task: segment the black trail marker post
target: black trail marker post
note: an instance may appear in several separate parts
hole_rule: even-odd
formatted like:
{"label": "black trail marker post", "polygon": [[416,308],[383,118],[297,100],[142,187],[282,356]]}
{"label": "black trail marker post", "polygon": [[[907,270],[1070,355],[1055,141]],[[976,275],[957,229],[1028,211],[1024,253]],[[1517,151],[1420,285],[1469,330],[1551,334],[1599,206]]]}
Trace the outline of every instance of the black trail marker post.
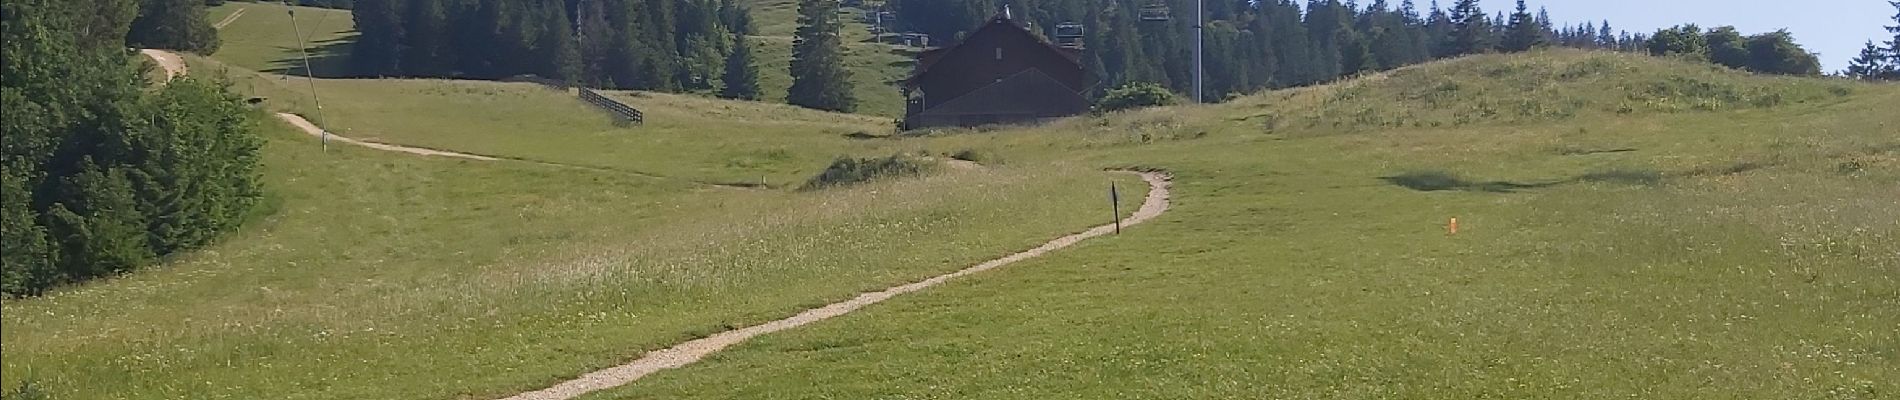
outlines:
{"label": "black trail marker post", "polygon": [[1119,209],[1119,194],[1116,186],[1114,182],[1111,182],[1111,188],[1110,192],[1111,206],[1113,214],[1113,219],[1115,227],[1115,234],[1119,235],[1121,232],[1121,223]]}

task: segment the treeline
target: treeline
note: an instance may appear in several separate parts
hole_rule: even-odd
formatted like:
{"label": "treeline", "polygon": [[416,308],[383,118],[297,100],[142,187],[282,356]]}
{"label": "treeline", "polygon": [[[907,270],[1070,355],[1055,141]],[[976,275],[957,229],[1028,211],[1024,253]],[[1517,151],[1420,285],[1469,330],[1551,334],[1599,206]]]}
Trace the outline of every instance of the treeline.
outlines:
{"label": "treeline", "polygon": [[1848,77],[1867,80],[1900,80],[1900,1],[1888,1],[1896,9],[1895,14],[1892,18],[1896,25],[1884,27],[1887,31],[1893,34],[1892,39],[1883,43],[1887,46],[1882,47],[1871,40],[1867,42],[1861,52],[1857,56],[1841,74]]}
{"label": "treeline", "polygon": [[[112,20],[116,26],[129,26],[129,30],[115,27],[112,31],[126,33],[125,44],[135,47],[179,50],[208,55],[216,51],[221,44],[216,31],[209,23],[206,8],[207,2],[203,0],[138,0],[100,3],[106,9],[88,10],[84,12],[97,12],[97,17]],[[127,14],[136,16],[128,22],[120,19]]]}
{"label": "treeline", "polygon": [[1821,71],[1818,59],[1794,42],[1791,34],[1785,30],[1746,36],[1730,26],[1718,27],[1704,32],[1696,24],[1686,24],[1658,31],[1647,44],[1647,50],[1651,55],[1683,57],[1761,73],[1792,75],[1819,75]]}
{"label": "treeline", "polygon": [[129,29],[138,29],[139,6],[156,3],[133,0],[8,0],[0,4],[0,44],[7,60],[0,64],[0,108],[7,112],[0,120],[0,291],[11,296],[37,295],[56,286],[125,272],[150,264],[167,255],[203,245],[235,227],[259,197],[258,164],[259,139],[251,132],[250,111],[221,85],[192,78],[177,79],[159,89],[149,90],[136,54],[127,51]]}
{"label": "treeline", "polygon": [[[1486,13],[1476,0],[1458,0],[1447,9],[1434,0],[1422,10],[1413,0],[1360,2],[1332,0],[1248,0],[1205,2],[1204,56],[1205,88],[1208,100],[1262,89],[1309,85],[1363,72],[1384,70],[1431,60],[1477,53],[1526,51],[1538,47],[1557,46],[1649,52],[1650,35],[1612,29],[1610,22],[1558,25],[1543,9],[1533,11],[1521,0],[1511,12]],[[955,41],[1008,2],[1016,18],[1051,36],[1059,23],[1076,22],[1086,27],[1084,64],[1101,80],[1100,89],[1136,82],[1156,82],[1178,92],[1192,89],[1194,0],[1134,1],[1073,0],[890,0],[899,18],[899,29],[930,34],[934,43]],[[1747,38],[1761,41],[1762,59],[1763,72],[1813,74],[1799,67],[1813,60],[1784,31]]]}
{"label": "treeline", "polygon": [[494,78],[531,74],[603,88],[673,91],[711,89],[733,48],[733,33],[746,31],[744,11],[729,0],[718,2],[711,0],[355,0],[353,13],[360,36],[352,51],[358,73],[379,76]]}

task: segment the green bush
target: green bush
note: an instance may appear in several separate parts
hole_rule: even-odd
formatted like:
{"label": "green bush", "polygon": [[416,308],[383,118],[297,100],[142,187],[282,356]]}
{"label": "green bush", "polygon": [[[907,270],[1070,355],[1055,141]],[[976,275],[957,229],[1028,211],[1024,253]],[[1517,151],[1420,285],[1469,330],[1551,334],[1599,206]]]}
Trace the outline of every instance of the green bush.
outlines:
{"label": "green bush", "polygon": [[949,157],[953,159],[974,162],[982,162],[990,158],[985,154],[973,149],[964,149],[950,155]]}
{"label": "green bush", "polygon": [[808,181],[803,187],[807,190],[854,184],[890,177],[916,176],[934,165],[928,161],[901,154],[887,157],[860,158],[842,157],[835,160],[819,175]]}
{"label": "green bush", "polygon": [[1176,104],[1176,100],[1173,94],[1158,84],[1150,83],[1130,83],[1110,91],[1097,103],[1097,112],[1109,112],[1148,107],[1163,106]]}

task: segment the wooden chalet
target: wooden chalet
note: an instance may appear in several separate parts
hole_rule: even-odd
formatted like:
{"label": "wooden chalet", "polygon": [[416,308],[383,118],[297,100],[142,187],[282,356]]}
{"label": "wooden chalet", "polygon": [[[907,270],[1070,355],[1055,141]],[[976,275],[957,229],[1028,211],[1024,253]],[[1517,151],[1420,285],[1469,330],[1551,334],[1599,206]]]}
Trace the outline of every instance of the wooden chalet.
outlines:
{"label": "wooden chalet", "polygon": [[1091,105],[1085,96],[1088,74],[1080,61],[1079,46],[1060,47],[1049,42],[1013,20],[1005,9],[954,46],[929,50],[919,54],[913,75],[901,84],[908,103],[903,128],[962,127],[1033,122],[1085,113]]}

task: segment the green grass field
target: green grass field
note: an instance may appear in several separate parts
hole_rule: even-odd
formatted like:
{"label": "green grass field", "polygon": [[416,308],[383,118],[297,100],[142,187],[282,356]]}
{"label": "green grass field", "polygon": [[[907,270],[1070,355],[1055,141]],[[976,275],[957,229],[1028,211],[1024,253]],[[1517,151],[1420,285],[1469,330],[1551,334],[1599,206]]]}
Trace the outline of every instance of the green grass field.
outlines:
{"label": "green grass field", "polygon": [[318,76],[340,76],[348,74],[349,46],[355,34],[350,11],[310,7],[287,7],[279,3],[228,2],[211,9],[209,20],[215,23],[243,8],[244,13],[218,32],[223,45],[212,57],[233,66],[259,71],[302,75],[304,68],[292,25],[303,32],[309,52],[311,67]]}
{"label": "green grass field", "polygon": [[[957,134],[947,139],[1013,158],[1075,157],[1093,164],[1163,166],[1177,175],[1175,210],[1133,231],[811,327],[760,338],[683,369],[666,371],[586,399],[779,398],[1890,398],[1900,391],[1900,280],[1900,116],[1886,111],[1900,101],[1900,87],[1811,79],[1763,78],[1634,56],[1563,51],[1524,56],[1493,56],[1439,63],[1338,85],[1266,94],[1223,105],[1152,110],[1015,131]],[[1448,81],[1520,104],[1550,98],[1575,110],[1454,123],[1463,105],[1403,101],[1409,89],[1438,87]],[[1350,115],[1364,109],[1416,118],[1421,127],[1382,120],[1306,123],[1306,115]],[[1585,85],[1552,84],[1547,72],[1590,69],[1614,65]],[[1714,95],[1673,96],[1624,111],[1674,81]],[[1733,102],[1722,90],[1782,98],[1780,104]],[[1545,87],[1573,94],[1509,91],[1516,87]],[[1460,234],[1445,233],[1451,217],[1460,218]],[[1284,115],[1272,130],[1260,114]]]}
{"label": "green grass field", "polygon": [[[540,387],[692,337],[777,318],[862,291],[954,270],[1102,222],[1105,183],[1139,184],[1101,168],[1162,167],[1176,175],[1173,211],[1132,230],[802,328],[760,337],[694,364],[586,398],[1892,398],[1900,386],[1900,114],[1900,87],[1818,79],[1771,78],[1625,54],[1555,51],[1439,62],[1332,85],[1266,93],[1218,105],[1152,109],[993,131],[944,131],[921,137],[852,138],[889,127],[883,118],[796,111],[781,106],[640,93],[613,93],[661,118],[641,128],[618,128],[563,93],[528,85],[420,80],[318,80],[328,127],[355,137],[602,169],[426,158],[336,145],[324,154],[309,137],[266,122],[268,202],[241,232],[210,248],[134,275],[5,304],[0,386],[35,380],[59,398],[490,398]],[[948,152],[975,149],[990,166],[826,191],[789,191],[834,156]],[[233,89],[268,97],[268,108],[313,114],[304,81],[232,68]],[[705,186],[756,176],[781,189],[753,190]],[[194,74],[218,71],[215,60],[191,58]]]}
{"label": "green grass field", "polygon": [[[792,171],[822,169],[833,155],[860,150],[875,154],[920,150],[921,141],[845,139],[840,131],[876,118],[806,112],[771,123],[724,122],[723,132],[667,124],[622,130],[569,96],[527,85],[419,80],[320,80],[329,114],[341,133],[416,132],[368,138],[442,142],[450,150],[508,149],[511,156],[568,154],[542,161],[578,164],[599,160],[606,172],[517,161],[484,162],[421,157],[333,144],[326,154],[315,140],[265,117],[267,202],[244,229],[217,245],[134,275],[4,304],[6,358],[0,364],[0,385],[11,388],[31,379],[58,398],[432,398],[489,397],[527,390],[696,336],[773,319],[802,308],[954,270],[1107,220],[1102,191],[1111,180],[1134,188],[1133,178],[1057,162],[968,171],[945,168],[918,178],[821,191],[735,189],[703,185],[692,181],[748,174],[757,167],[727,159],[781,142],[799,156],[769,166]],[[221,73],[234,80],[234,90],[259,92],[269,108],[311,114],[313,103],[294,94],[306,83],[187,57],[196,73]],[[642,95],[634,100],[661,116],[721,108],[736,114],[789,111],[786,106],[712,101],[690,96]],[[649,177],[618,170],[646,166],[683,176]],[[491,116],[527,118],[505,125]],[[523,130],[523,123],[545,124],[546,130]]]}

